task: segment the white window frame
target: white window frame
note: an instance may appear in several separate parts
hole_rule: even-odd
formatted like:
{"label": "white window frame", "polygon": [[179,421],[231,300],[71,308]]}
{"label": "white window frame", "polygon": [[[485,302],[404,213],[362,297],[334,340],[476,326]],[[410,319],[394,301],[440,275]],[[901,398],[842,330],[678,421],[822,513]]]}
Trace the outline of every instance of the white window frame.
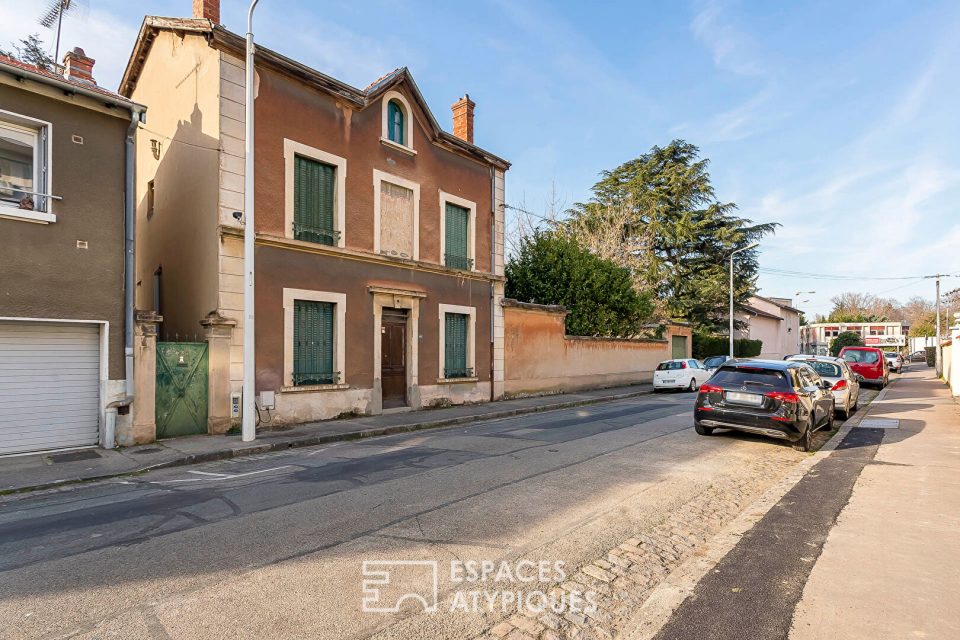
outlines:
{"label": "white window frame", "polygon": [[[444,304],[439,304],[439,332],[439,362],[438,377],[440,381],[467,382],[475,381],[478,376],[475,359],[476,343],[476,307]],[[466,342],[467,350],[466,359],[468,368],[473,370],[474,376],[467,378],[455,378],[447,379],[444,374],[445,366],[445,317],[447,313],[463,314],[468,316],[467,338]]]}
{"label": "white window frame", "polygon": [[340,235],[334,246],[344,249],[346,232],[345,225],[345,207],[347,160],[334,154],[285,138],[284,145],[285,178],[284,219],[284,237],[294,239],[293,227],[295,202],[295,156],[300,155],[335,167],[336,171],[334,212],[336,228]]}
{"label": "white window frame", "polygon": [[[33,187],[36,192],[42,192],[45,203],[45,211],[20,209],[8,203],[0,202],[0,218],[6,218],[44,224],[56,222],[56,216],[53,211],[52,180],[53,176],[52,149],[53,128],[52,123],[17,113],[0,109],[0,122],[15,130],[23,130],[35,134],[34,155],[34,170]],[[39,159],[42,144],[43,154],[42,163]]]}
{"label": "white window frame", "polygon": [[[284,327],[284,360],[283,382],[284,390],[309,390],[313,388],[335,386],[344,388],[347,378],[345,351],[345,331],[346,293],[283,288]],[[340,372],[339,385],[310,385],[295,387],[293,383],[294,353],[294,309],[296,300],[334,303],[334,342],[335,350],[334,370]]]}
{"label": "white window frame", "polygon": [[477,271],[476,242],[476,232],[477,206],[475,202],[466,199],[440,190],[439,195],[440,219],[440,250],[439,263],[445,267],[445,250],[446,204],[450,203],[468,209],[468,229],[467,234],[468,254],[467,258],[472,260],[470,271]]}
{"label": "white window frame", "polygon": [[420,184],[391,174],[374,168],[373,173],[374,203],[374,253],[380,255],[381,247],[380,239],[381,229],[381,183],[385,182],[408,189],[412,191],[414,204],[413,213],[413,260],[418,261],[420,256],[419,223],[420,195]]}
{"label": "white window frame", "polygon": [[[413,143],[413,112],[407,99],[399,92],[392,90],[384,93],[381,100],[382,120],[382,131],[380,139],[381,143],[390,148],[398,150],[409,155],[417,155]],[[395,100],[401,105],[404,117],[404,145],[389,139],[388,104]]]}

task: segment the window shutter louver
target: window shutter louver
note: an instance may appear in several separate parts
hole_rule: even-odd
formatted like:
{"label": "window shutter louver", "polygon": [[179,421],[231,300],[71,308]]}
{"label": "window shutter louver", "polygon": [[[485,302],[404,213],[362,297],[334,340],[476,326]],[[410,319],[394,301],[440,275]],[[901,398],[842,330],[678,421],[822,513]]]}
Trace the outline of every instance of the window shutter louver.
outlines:
{"label": "window shutter louver", "polygon": [[334,370],[334,303],[296,300],[294,310],[294,385],[331,384],[337,383],[339,375]]}
{"label": "window shutter louver", "polygon": [[294,238],[327,245],[334,245],[337,235],[334,225],[335,182],[336,168],[332,166],[301,156],[296,156],[294,174]]}
{"label": "window shutter louver", "polygon": [[445,213],[445,249],[444,264],[449,267],[460,269],[471,269],[472,261],[468,255],[468,244],[469,210],[446,202]]}
{"label": "window shutter louver", "polygon": [[447,313],[445,317],[445,365],[444,378],[471,377],[474,373],[467,368],[467,324],[468,318],[465,314]]}

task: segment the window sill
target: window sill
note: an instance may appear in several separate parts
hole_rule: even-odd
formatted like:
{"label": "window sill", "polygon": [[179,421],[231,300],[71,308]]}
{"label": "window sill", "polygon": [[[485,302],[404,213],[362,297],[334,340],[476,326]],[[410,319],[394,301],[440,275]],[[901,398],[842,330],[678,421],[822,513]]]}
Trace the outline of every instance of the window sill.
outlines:
{"label": "window sill", "polygon": [[308,385],[283,387],[278,391],[283,394],[290,393],[322,392],[346,390],[350,388],[349,384],[323,384],[321,385]]}
{"label": "window sill", "polygon": [[41,224],[47,224],[56,222],[56,215],[51,213],[27,210],[3,205],[0,205],[0,218],[5,218]]}
{"label": "window sill", "polygon": [[475,383],[479,381],[479,377],[467,377],[463,378],[440,378],[437,380],[437,384],[460,384]]}
{"label": "window sill", "polygon": [[409,147],[405,146],[383,137],[381,137],[380,140],[381,144],[393,150],[403,153],[412,157],[417,155],[417,151]]}

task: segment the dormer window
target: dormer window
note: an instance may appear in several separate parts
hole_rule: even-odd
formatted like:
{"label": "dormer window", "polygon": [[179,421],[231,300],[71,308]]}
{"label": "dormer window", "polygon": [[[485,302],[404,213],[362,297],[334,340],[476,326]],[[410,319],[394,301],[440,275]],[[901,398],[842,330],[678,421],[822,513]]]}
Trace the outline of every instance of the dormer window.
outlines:
{"label": "dormer window", "polygon": [[382,128],[381,143],[388,148],[412,156],[416,155],[413,143],[413,117],[409,102],[399,91],[387,91],[382,98]]}
{"label": "dormer window", "polygon": [[401,145],[405,145],[404,126],[405,115],[402,108],[397,100],[390,100],[388,103],[388,111],[387,115],[388,121],[388,139],[391,141]]}

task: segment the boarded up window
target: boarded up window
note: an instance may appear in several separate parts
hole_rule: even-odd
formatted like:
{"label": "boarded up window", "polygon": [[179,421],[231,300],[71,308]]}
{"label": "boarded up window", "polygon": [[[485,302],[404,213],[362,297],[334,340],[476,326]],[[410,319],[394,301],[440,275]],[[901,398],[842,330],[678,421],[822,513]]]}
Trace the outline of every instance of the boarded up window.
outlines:
{"label": "boarded up window", "polygon": [[380,249],[382,254],[403,258],[412,259],[414,254],[414,191],[382,180],[381,184],[380,233]]}

